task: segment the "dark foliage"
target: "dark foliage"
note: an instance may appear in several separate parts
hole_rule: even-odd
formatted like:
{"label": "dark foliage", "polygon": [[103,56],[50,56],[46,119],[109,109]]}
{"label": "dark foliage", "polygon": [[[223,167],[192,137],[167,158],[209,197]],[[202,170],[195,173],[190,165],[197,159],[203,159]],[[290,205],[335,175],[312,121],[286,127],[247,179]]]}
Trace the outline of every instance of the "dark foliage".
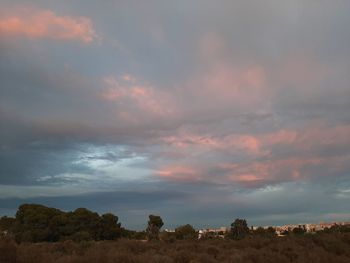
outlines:
{"label": "dark foliage", "polygon": [[191,225],[187,224],[176,228],[175,231],[176,239],[181,239],[179,240],[188,239],[196,239],[198,238],[198,234],[197,232]]}
{"label": "dark foliage", "polygon": [[147,229],[146,229],[148,240],[158,240],[159,238],[159,232],[164,223],[163,222],[161,217],[156,215],[149,215],[149,219]]}
{"label": "dark foliage", "polygon": [[112,240],[121,237],[121,227],[119,222],[118,224],[118,217],[110,213],[100,216],[96,213],[84,208],[79,208],[72,212],[64,212],[57,209],[35,204],[25,204],[20,206],[17,212],[13,227],[11,230],[14,234],[17,242],[54,242],[62,240],[86,241],[91,240]]}
{"label": "dark foliage", "polygon": [[241,239],[248,235],[250,231],[249,230],[247,223],[245,219],[237,219],[231,224],[231,228],[230,235],[231,233],[231,238],[236,239]]}
{"label": "dark foliage", "polygon": [[272,227],[268,227],[267,229],[261,228],[263,227],[259,227],[255,230],[251,231],[252,234],[257,236],[272,237],[276,236],[276,232],[274,228]]}
{"label": "dark foliage", "polygon": [[15,222],[16,222],[15,218],[4,216],[0,218],[0,231],[6,231],[13,232],[13,230],[15,226]]}

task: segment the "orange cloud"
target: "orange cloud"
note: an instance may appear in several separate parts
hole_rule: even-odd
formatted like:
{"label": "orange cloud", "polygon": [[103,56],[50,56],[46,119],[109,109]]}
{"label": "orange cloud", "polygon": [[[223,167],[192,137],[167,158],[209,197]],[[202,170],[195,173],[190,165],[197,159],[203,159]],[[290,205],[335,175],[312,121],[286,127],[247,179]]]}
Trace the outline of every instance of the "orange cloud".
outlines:
{"label": "orange cloud", "polygon": [[82,17],[59,16],[49,10],[22,10],[16,15],[6,15],[0,18],[0,34],[5,35],[24,36],[32,38],[44,38],[64,40],[78,40],[87,43],[92,42],[96,36],[92,26],[90,18]]}

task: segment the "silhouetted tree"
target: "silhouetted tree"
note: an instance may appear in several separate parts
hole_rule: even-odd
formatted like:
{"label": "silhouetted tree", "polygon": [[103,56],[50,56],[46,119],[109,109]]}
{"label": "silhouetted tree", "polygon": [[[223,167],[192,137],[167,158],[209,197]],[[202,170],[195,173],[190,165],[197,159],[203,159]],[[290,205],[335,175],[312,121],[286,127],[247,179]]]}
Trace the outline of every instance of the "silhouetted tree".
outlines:
{"label": "silhouetted tree", "polygon": [[249,229],[247,223],[245,219],[236,219],[231,225],[231,238],[236,239],[241,239],[245,237],[245,236],[249,234]]}
{"label": "silhouetted tree", "polygon": [[148,239],[151,240],[158,240],[159,238],[159,232],[164,223],[163,222],[160,216],[154,215],[149,215],[149,217],[148,226],[146,230]]}
{"label": "silhouetted tree", "polygon": [[187,224],[186,225],[180,226],[179,227],[175,229],[176,238],[179,239],[197,239],[198,237],[198,235],[196,231],[191,225]]}
{"label": "silhouetted tree", "polygon": [[102,215],[101,220],[100,231],[100,239],[109,240],[113,240],[120,237],[121,235],[121,225],[122,224],[118,223],[118,217],[110,213],[109,213]]}

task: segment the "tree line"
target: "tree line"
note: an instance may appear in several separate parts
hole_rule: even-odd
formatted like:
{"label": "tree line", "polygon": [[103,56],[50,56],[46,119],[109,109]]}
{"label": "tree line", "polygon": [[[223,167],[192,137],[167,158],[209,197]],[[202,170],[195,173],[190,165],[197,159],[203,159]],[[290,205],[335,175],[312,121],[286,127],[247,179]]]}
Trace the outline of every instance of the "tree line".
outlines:
{"label": "tree line", "polygon": [[37,204],[23,204],[18,209],[15,218],[3,217],[0,220],[0,228],[4,229],[15,237],[16,241],[21,242],[53,242],[61,240],[112,240],[121,236],[121,225],[118,221],[118,217],[110,213],[101,215],[84,208],[79,208],[72,212],[64,212],[58,209],[52,208]]}
{"label": "tree line", "polygon": [[[164,223],[161,217],[157,215],[149,215],[149,219],[145,231],[134,231],[126,229],[122,227],[118,217],[112,213],[108,213],[100,215],[85,208],[79,208],[73,211],[65,212],[58,209],[36,204],[22,204],[18,209],[14,218],[5,216],[0,218],[0,232],[3,235],[13,235],[17,242],[52,242],[68,240],[78,241],[91,240],[114,240],[122,237],[132,239],[162,240],[169,241],[173,240],[198,239],[198,232],[189,224],[177,227],[174,232],[170,232],[160,231]],[[225,234],[225,238],[234,239],[241,239],[251,235],[276,236],[275,229],[271,227],[266,229],[260,227],[254,231],[248,227],[246,219],[236,219],[231,225],[230,231]],[[302,229],[293,230],[293,234],[303,234]],[[208,234],[202,238],[212,238]]]}

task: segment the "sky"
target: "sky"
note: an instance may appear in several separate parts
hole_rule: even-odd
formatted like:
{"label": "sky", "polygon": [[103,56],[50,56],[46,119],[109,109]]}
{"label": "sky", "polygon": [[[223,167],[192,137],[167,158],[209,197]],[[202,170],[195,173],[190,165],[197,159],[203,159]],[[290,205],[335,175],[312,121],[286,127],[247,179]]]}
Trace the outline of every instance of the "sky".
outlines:
{"label": "sky", "polygon": [[21,203],[38,203],[68,211],[83,207],[102,213],[111,212],[118,216],[123,226],[132,229],[145,229],[149,213],[162,216],[166,229],[189,223],[196,227],[228,226],[235,218],[246,218],[249,225],[277,225],[291,223],[350,220],[350,1],[254,0],[193,0],[165,1],[109,0],[103,1],[81,0],[72,1],[38,0],[0,0],[0,215],[14,215]]}

